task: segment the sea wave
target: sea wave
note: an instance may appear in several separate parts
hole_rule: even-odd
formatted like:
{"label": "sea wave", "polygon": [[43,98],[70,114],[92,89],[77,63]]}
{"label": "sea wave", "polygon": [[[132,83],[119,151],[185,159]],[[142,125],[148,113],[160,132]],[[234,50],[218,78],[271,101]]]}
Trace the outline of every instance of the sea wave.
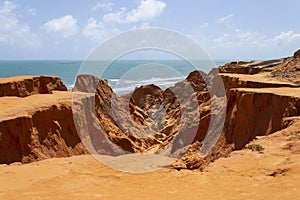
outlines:
{"label": "sea wave", "polygon": [[143,80],[132,80],[118,79],[120,80],[114,79],[108,79],[108,81],[110,84],[113,90],[116,94],[120,95],[132,92],[134,89],[143,85],[147,85],[154,84],[162,89],[167,89],[167,88],[175,85],[176,83],[185,79],[185,77],[171,77],[169,78],[154,78]]}
{"label": "sea wave", "polygon": [[[120,95],[131,92],[136,88],[141,86],[146,85],[154,84],[162,89],[167,89],[167,88],[175,85],[176,83],[181,81],[185,79],[185,77],[171,77],[169,78],[154,78],[143,80],[138,80],[114,79],[108,79],[108,82],[110,86],[116,94]],[[73,86],[74,88],[74,83],[67,83],[65,84],[68,90],[72,90]]]}
{"label": "sea wave", "polygon": [[68,84],[65,84],[68,90],[72,90],[75,84],[74,83],[70,84],[72,83]]}

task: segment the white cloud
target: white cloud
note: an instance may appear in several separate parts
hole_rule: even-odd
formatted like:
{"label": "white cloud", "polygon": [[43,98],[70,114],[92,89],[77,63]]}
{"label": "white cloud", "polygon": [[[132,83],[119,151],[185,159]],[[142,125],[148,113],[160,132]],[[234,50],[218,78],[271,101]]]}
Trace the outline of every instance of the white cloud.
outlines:
{"label": "white cloud", "polygon": [[295,33],[292,31],[288,31],[286,32],[282,32],[278,35],[273,38],[272,41],[275,46],[276,44],[276,46],[285,44],[298,41],[299,44],[300,40],[300,35],[299,33]]}
{"label": "white cloud", "polygon": [[[104,15],[101,21],[97,21],[95,18],[90,18],[85,26],[82,30],[82,34],[86,37],[95,42],[100,42],[107,38],[112,36],[121,32],[118,28],[115,28],[115,23],[120,24],[134,24],[133,28],[136,28],[138,22],[139,23],[138,27],[148,27],[149,23],[148,22],[159,16],[163,11],[166,5],[164,2],[157,0],[141,0],[136,9],[129,10],[125,7],[120,8],[118,11],[109,13]],[[110,9],[114,5],[110,3],[103,4],[105,3],[97,3],[92,10],[95,11],[99,9]]]}
{"label": "white cloud", "polygon": [[274,37],[265,35],[256,31],[246,31],[238,29],[236,29],[234,33],[232,38],[230,38],[232,42],[233,42],[237,45],[243,46],[248,46],[248,47],[252,46],[254,48],[270,48],[270,52],[271,51],[275,48],[279,47],[280,48],[285,48],[291,45],[291,44],[296,45],[294,44],[300,45],[300,35],[299,33],[295,33],[292,31],[282,32],[275,36]]}
{"label": "white cloud", "polygon": [[126,7],[121,8],[118,12],[115,12],[109,13],[103,16],[103,20],[106,22],[113,22],[122,24],[123,23],[128,23],[145,22],[150,21],[157,17],[162,13],[166,6],[167,5],[163,2],[158,0],[142,0],[136,9],[132,9],[132,10],[128,12]]}
{"label": "white cloud", "polygon": [[228,39],[230,35],[227,33],[224,34],[220,37],[213,39],[213,42],[218,43],[222,43],[223,44],[229,41],[228,40]]}
{"label": "white cloud", "polygon": [[3,14],[12,14],[12,11],[16,9],[17,5],[10,1],[4,1],[1,7],[0,13]]}
{"label": "white cloud", "polygon": [[209,25],[208,22],[204,22],[206,23],[202,23],[200,26],[200,29],[204,29],[208,28]]}
{"label": "white cloud", "polygon": [[210,23],[207,27],[203,24],[194,29],[191,36],[195,39],[207,49],[207,51],[212,53],[214,57],[221,58],[227,58],[262,59],[280,57],[286,55],[290,55],[292,51],[299,49],[300,45],[300,33],[292,30],[284,31],[274,35],[269,34],[261,31],[241,28],[233,23],[233,13],[216,20],[217,23]]}
{"label": "white cloud", "polygon": [[226,23],[230,21],[234,16],[234,14],[229,14],[225,16],[224,16],[220,18],[219,18],[218,22],[221,23]]}
{"label": "white cloud", "polygon": [[20,48],[36,47],[39,45],[39,41],[36,35],[37,34],[32,33],[29,26],[23,24],[19,22],[18,16],[16,13],[17,5],[14,3],[10,1],[4,1],[0,6],[0,45],[14,45],[16,49],[17,48],[17,44]]}
{"label": "white cloud", "polygon": [[83,28],[82,33],[84,36],[90,39],[95,42],[99,42],[111,36],[121,32],[119,29],[113,28],[107,28],[105,24],[101,22],[97,22],[94,18],[90,18],[87,23],[85,27]]}
{"label": "white cloud", "polygon": [[140,24],[140,28],[145,28],[149,27],[149,23],[145,22],[144,22]]}
{"label": "white cloud", "polygon": [[33,15],[31,16],[36,16],[37,12],[36,9],[29,7],[26,6],[25,8],[28,14]]}
{"label": "white cloud", "polygon": [[14,12],[14,11],[16,7],[17,6],[13,3],[8,1],[6,1],[1,5],[0,10],[0,24],[1,24],[0,28],[1,36],[3,33],[4,35],[6,31],[9,31],[15,29],[19,24],[19,22]]}
{"label": "white cloud", "polygon": [[114,3],[111,2],[105,3],[98,2],[94,7],[93,5],[92,11],[94,11],[94,12],[98,10],[100,10],[111,11],[113,6],[114,6]]}
{"label": "white cloud", "polygon": [[62,34],[63,38],[67,38],[76,34],[78,30],[77,23],[77,19],[76,19],[71,15],[67,15],[65,16],[61,16],[63,17],[53,19],[45,23],[42,27],[45,30],[50,33],[57,33]]}

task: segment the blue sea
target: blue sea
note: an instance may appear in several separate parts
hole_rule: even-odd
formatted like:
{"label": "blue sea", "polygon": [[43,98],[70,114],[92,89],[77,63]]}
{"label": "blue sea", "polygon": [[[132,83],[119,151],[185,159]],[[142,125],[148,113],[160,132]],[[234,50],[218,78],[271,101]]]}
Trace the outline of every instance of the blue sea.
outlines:
{"label": "blue sea", "polygon": [[[183,60],[116,60],[103,70],[104,66],[102,66],[101,61],[97,61],[96,65],[103,73],[97,75],[99,78],[108,80],[109,85],[110,85],[118,95],[132,91],[137,86],[149,84],[155,84],[164,89],[173,85],[177,82],[183,80],[189,73],[196,69],[191,64]],[[39,76],[44,75],[55,76],[59,76],[68,88],[69,90],[73,87],[79,70],[83,63],[83,60],[28,60],[8,61],[2,60],[0,63],[0,77],[6,77],[28,75]],[[197,68],[206,72],[209,72],[211,68],[225,64],[227,60],[215,60],[214,63],[203,61],[197,61]]]}

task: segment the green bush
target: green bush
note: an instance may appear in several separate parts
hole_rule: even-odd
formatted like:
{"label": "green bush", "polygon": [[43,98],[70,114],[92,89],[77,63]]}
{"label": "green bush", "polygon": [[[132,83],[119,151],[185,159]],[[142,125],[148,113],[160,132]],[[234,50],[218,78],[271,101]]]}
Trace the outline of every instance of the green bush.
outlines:
{"label": "green bush", "polygon": [[262,145],[258,144],[251,144],[247,146],[247,148],[253,151],[256,151],[261,152],[265,149],[264,148]]}

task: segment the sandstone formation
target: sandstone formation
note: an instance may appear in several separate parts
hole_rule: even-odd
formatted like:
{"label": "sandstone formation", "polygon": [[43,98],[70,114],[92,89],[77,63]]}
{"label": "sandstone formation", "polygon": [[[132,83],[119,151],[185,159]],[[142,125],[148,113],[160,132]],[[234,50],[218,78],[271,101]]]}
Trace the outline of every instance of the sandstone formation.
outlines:
{"label": "sandstone formation", "polygon": [[235,149],[241,149],[243,147],[257,136],[267,135],[275,132],[283,128],[283,118],[295,116],[300,116],[300,88],[292,88],[280,87],[278,88],[262,88],[258,89],[250,88],[239,88],[230,90],[228,102],[227,120],[225,126],[224,131],[226,134],[227,143],[233,143]]}
{"label": "sandstone formation", "polygon": [[[181,155],[184,148],[187,148],[189,144],[199,139],[203,139],[210,119],[209,106],[209,95],[204,80],[199,80],[199,72],[194,72],[187,80],[176,84],[175,86],[164,91],[154,85],[142,86],[134,90],[132,94],[125,95],[118,97],[108,85],[106,81],[99,80],[97,86],[88,88],[96,88],[95,102],[96,114],[102,130],[96,129],[92,123],[86,125],[87,129],[92,133],[97,132],[93,137],[93,148],[97,151],[105,154],[116,155],[132,152],[144,152],[148,151],[159,152],[163,149],[164,153],[169,155],[173,154],[177,156]],[[73,92],[89,92],[90,90],[84,89],[85,83],[93,83],[93,77],[89,76],[79,76]],[[110,149],[105,137],[108,137],[111,142],[121,149],[117,150],[117,148]],[[93,103],[82,102],[75,105],[82,108],[87,107]],[[198,119],[203,123],[198,127],[199,121],[190,119]],[[85,116],[93,117],[87,112]],[[88,117],[84,121],[92,121]],[[197,107],[201,104],[203,104],[201,109]],[[179,100],[175,93],[180,95]],[[79,116],[74,118],[81,120]],[[174,143],[170,145],[170,141],[174,141]],[[103,145],[99,150],[99,144]],[[124,149],[124,153],[119,152]],[[196,94],[193,89],[197,90]],[[90,102],[94,101],[91,98]],[[81,110],[77,113],[82,113]]]}
{"label": "sandstone formation", "polygon": [[[5,163],[20,162],[25,163],[53,157],[62,157],[82,154],[86,152],[80,141],[78,136],[72,119],[71,102],[71,93],[64,91],[52,91],[55,90],[67,90],[58,77],[23,77],[25,78],[18,77],[14,80],[13,78],[2,80],[1,90],[2,94],[6,96],[0,98],[0,163]],[[4,90],[8,86],[14,88]],[[51,94],[38,94],[40,93],[53,93]],[[9,80],[12,82],[7,82]]]}
{"label": "sandstone formation", "polygon": [[[220,157],[228,156],[232,150],[240,150],[247,144],[258,136],[267,135],[271,134],[286,127],[286,119],[300,116],[300,87],[299,83],[300,77],[297,73],[300,69],[299,65],[300,61],[298,56],[299,52],[298,50],[293,57],[282,59],[267,61],[235,62],[230,63],[220,67],[219,68],[226,90],[227,100],[228,98],[225,126],[223,132],[215,146],[206,157],[200,157],[198,153],[201,146],[201,140],[191,145],[189,151],[171,166],[178,169],[183,168],[193,169],[198,168],[202,169],[210,162]],[[213,71],[207,75],[210,77],[215,73]]]}
{"label": "sandstone formation", "polygon": [[269,77],[274,79],[292,82],[292,83],[300,85],[300,79],[299,81],[300,73],[300,50],[298,50],[298,51],[294,53],[293,57],[288,58],[284,60],[284,61],[281,65],[277,65],[270,73]]}
{"label": "sandstone formation", "polygon": [[42,76],[38,77],[26,76],[19,76],[21,77],[4,78],[0,78],[0,97],[5,96],[13,96],[24,97],[35,94],[48,94],[52,92],[53,90],[57,90],[66,91],[67,87],[64,85],[59,77]]}
{"label": "sandstone formation", "polygon": [[[225,75],[229,76],[229,74],[240,74],[238,75],[244,74],[249,76],[249,75],[258,75],[260,82],[272,81],[292,84],[299,86],[300,82],[299,78],[300,74],[300,58],[299,54],[300,50],[297,50],[292,57],[285,58],[272,60],[263,61],[237,62],[231,62],[219,67],[220,73],[228,73]],[[251,77],[254,78],[256,78],[256,76]]]}
{"label": "sandstone formation", "polygon": [[283,63],[284,61],[284,59],[274,59],[276,60],[260,61],[251,61],[247,62],[243,61],[235,62],[231,62],[219,67],[220,72],[223,73],[246,74],[249,74],[254,75],[252,74],[257,74],[263,71],[266,71],[273,67]]}
{"label": "sandstone formation", "polygon": [[0,121],[0,163],[9,163],[17,161],[29,162],[52,157],[61,157],[82,154],[87,152],[83,145],[90,144],[93,152],[105,155],[119,156],[136,152],[162,154],[179,159],[169,167],[180,169],[203,169],[210,163],[218,158],[228,156],[232,151],[242,149],[250,142],[258,136],[268,135],[288,127],[300,114],[300,90],[298,73],[300,60],[298,51],[293,57],[268,61],[233,62],[212,70],[209,74],[198,71],[191,72],[186,79],[165,90],[153,85],[142,86],[137,88],[131,93],[119,97],[113,91],[105,80],[100,80],[95,77],[87,75],[78,76],[73,92],[59,92],[55,91],[51,95],[52,90],[67,90],[58,78],[52,78],[38,77],[1,81],[4,93],[0,99],[1,110]]}
{"label": "sandstone formation", "polygon": [[221,73],[222,78],[225,86],[228,91],[233,88],[268,88],[289,87],[299,87],[299,85],[289,82],[285,81],[271,80],[266,80],[265,75],[266,74],[257,74],[255,75],[243,74],[225,73]]}

